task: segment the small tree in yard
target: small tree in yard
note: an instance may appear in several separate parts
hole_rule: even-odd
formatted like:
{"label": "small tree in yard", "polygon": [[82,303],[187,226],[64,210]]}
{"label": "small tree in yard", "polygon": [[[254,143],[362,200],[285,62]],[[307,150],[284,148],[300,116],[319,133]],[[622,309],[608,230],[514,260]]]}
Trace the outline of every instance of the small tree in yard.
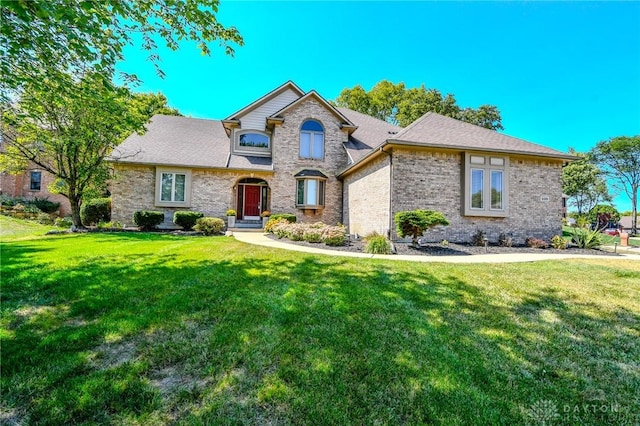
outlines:
{"label": "small tree in yard", "polygon": [[394,219],[396,226],[396,231],[400,237],[411,236],[413,245],[417,247],[418,238],[424,234],[427,230],[439,225],[445,226],[450,224],[449,223],[442,213],[436,211],[417,209],[419,210],[397,212]]}

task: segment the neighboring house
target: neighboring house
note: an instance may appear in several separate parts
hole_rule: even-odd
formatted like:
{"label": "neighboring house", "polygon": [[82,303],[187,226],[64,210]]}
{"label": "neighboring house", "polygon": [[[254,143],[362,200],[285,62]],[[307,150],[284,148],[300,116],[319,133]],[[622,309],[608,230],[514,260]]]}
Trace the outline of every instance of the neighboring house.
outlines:
{"label": "neighboring house", "polygon": [[23,173],[15,175],[4,172],[0,172],[0,195],[23,198],[30,200],[37,198],[45,198],[51,201],[60,203],[59,216],[65,216],[71,214],[70,204],[67,198],[59,194],[53,194],[48,190],[48,186],[54,182],[55,178],[49,173],[41,169],[34,165]]}
{"label": "neighboring house", "polygon": [[[623,229],[628,231],[631,230],[632,226],[632,222],[633,216],[622,216],[619,222],[619,226]],[[640,227],[640,222],[638,221],[638,217],[636,217],[636,222]]]}
{"label": "neighboring house", "polygon": [[116,177],[112,184],[112,219],[130,224],[135,210],[149,209],[165,211],[165,226],[170,226],[174,211],[184,209],[200,211],[209,216],[223,217],[229,207],[237,210],[237,223],[256,220],[263,211],[294,213],[300,221],[322,221],[326,223],[344,223],[351,233],[365,234],[374,231],[396,237],[393,221],[395,212],[420,208],[442,211],[452,224],[430,231],[428,237],[437,240],[467,241],[480,228],[493,241],[503,232],[522,242],[527,237],[549,238],[560,233],[563,210],[561,176],[562,166],[573,157],[555,150],[433,113],[428,113],[404,129],[355,111],[334,107],[314,91],[305,93],[292,82],[288,82],[221,121],[157,115],[153,117],[144,135],[133,134],[116,149],[111,157]]}

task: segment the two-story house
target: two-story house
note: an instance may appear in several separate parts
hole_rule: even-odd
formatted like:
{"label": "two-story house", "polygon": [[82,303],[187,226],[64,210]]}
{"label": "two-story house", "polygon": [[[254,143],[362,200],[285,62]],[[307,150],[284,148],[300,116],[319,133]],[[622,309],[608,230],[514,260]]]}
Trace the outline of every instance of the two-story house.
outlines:
{"label": "two-story house", "polygon": [[171,226],[174,211],[184,209],[199,211],[208,216],[223,217],[228,209],[236,209],[238,222],[257,220],[263,211],[295,214],[299,221],[321,221],[332,224],[345,223],[351,233],[365,234],[372,231],[394,234],[393,216],[398,211],[419,208],[439,210],[444,213],[452,224],[431,234],[435,237],[465,242],[479,228],[495,239],[502,232],[522,240],[529,236],[548,238],[561,231],[562,204],[561,167],[573,157],[555,150],[433,113],[428,113],[404,129],[349,109],[334,107],[315,91],[305,92],[289,81],[223,120],[207,120],[173,116],[154,115],[144,135],[132,134],[110,156],[116,173],[112,186],[112,219],[131,224],[134,211],[148,209],[165,211],[165,226]]}

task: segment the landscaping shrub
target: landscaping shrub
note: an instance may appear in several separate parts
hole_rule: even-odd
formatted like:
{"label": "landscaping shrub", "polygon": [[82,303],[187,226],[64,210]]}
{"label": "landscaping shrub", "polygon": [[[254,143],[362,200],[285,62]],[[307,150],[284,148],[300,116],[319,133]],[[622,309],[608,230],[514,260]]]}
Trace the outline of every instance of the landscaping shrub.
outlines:
{"label": "landscaping shrub", "polygon": [[219,218],[209,217],[202,217],[197,219],[194,228],[195,231],[201,232],[208,236],[211,235],[216,235],[222,233],[224,228],[225,224],[223,220]]}
{"label": "landscaping shrub", "polygon": [[293,224],[287,225],[287,235],[286,233],[287,238],[293,241],[302,241],[304,238],[305,227],[304,224],[300,224],[294,223]]}
{"label": "landscaping shrub", "polygon": [[603,204],[598,204],[591,209],[588,213],[587,218],[590,224],[596,224],[597,229],[602,229],[606,228],[610,221],[619,222],[621,215],[614,206]]}
{"label": "landscaping shrub", "polygon": [[89,200],[83,202],[80,209],[80,216],[83,225],[88,226],[95,225],[101,221],[107,222],[111,220],[111,198],[96,198]]}
{"label": "landscaping shrub", "polygon": [[586,228],[577,228],[573,230],[572,241],[577,247],[585,249],[592,249],[598,247],[602,242],[602,234],[597,230],[590,230]]}
{"label": "landscaping shrub", "polygon": [[48,225],[50,225],[54,223],[54,219],[52,218],[50,214],[46,213],[42,212],[44,213],[39,213],[36,218],[36,221],[41,224]]}
{"label": "landscaping shrub", "polygon": [[282,218],[287,220],[289,222],[294,223],[298,220],[294,214],[280,213],[278,214],[273,214],[271,215],[269,220],[273,220],[280,219]]}
{"label": "landscaping shrub", "polygon": [[507,235],[508,234],[500,233],[498,239],[498,244],[503,247],[512,247],[513,243],[513,241],[512,237]]}
{"label": "landscaping shrub", "polygon": [[555,235],[551,240],[551,244],[554,249],[558,249],[563,250],[567,248],[567,242],[563,237],[559,235]]}
{"label": "landscaping shrub", "polygon": [[184,228],[184,230],[188,231],[192,230],[196,223],[197,219],[204,217],[204,213],[193,211],[176,211],[174,214],[173,222],[178,225]]}
{"label": "landscaping shrub", "polygon": [[71,227],[73,223],[71,219],[67,217],[63,218],[59,218],[55,219],[54,224],[57,227],[65,228],[69,228]]}
{"label": "landscaping shrub", "polygon": [[419,210],[397,212],[394,219],[399,237],[411,236],[413,245],[417,245],[418,237],[422,236],[427,230],[438,225],[447,226],[449,223],[442,213],[436,211],[417,209]]}
{"label": "landscaping shrub", "polygon": [[267,221],[264,230],[267,233],[274,233],[274,229],[277,225],[282,224],[286,224],[290,223],[289,221],[283,218],[275,219],[272,218]]}
{"label": "landscaping shrub", "polygon": [[289,228],[290,225],[291,227],[291,222],[290,222],[285,219],[281,219],[276,221],[272,227],[272,231],[276,237],[280,239],[283,238],[288,238]]}
{"label": "landscaping shrub", "polygon": [[233,209],[228,209],[226,212],[226,216],[236,216],[236,211]]}
{"label": "landscaping shrub", "polygon": [[484,246],[485,244],[486,233],[482,230],[478,229],[475,234],[472,235],[471,240],[471,244],[475,246]]}
{"label": "landscaping shrub", "polygon": [[133,219],[134,223],[138,226],[143,230],[151,230],[156,228],[160,224],[164,221],[164,213],[159,211],[142,210],[134,212]]}
{"label": "landscaping shrub", "polygon": [[117,221],[112,221],[106,222],[100,221],[102,222],[98,222],[97,227],[99,229],[120,229],[124,228],[124,226],[121,222]]}
{"label": "landscaping shrub", "polygon": [[544,240],[532,237],[530,237],[525,240],[525,244],[529,247],[534,248],[545,249],[549,247],[549,244],[545,241]]}
{"label": "landscaping shrub", "polygon": [[323,240],[322,227],[314,226],[306,226],[304,230],[303,237],[305,241],[312,243],[321,243]]}
{"label": "landscaping shrub", "polygon": [[326,245],[333,246],[340,246],[344,245],[347,239],[347,235],[346,226],[340,225],[334,226],[328,225],[323,228],[322,233],[323,241]]}
{"label": "landscaping shrub", "polygon": [[376,232],[373,232],[365,236],[365,243],[364,252],[374,254],[391,254],[391,243],[385,236],[381,235]]}
{"label": "landscaping shrub", "polygon": [[51,201],[46,198],[44,198],[40,199],[36,197],[33,201],[33,204],[44,213],[52,213],[56,212],[59,208],[60,207],[60,203]]}

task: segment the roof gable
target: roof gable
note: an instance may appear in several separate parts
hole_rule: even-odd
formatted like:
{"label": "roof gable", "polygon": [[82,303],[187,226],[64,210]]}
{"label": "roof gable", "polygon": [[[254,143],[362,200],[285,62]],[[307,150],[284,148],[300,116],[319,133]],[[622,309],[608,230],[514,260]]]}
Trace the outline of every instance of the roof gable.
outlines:
{"label": "roof gable", "polygon": [[357,129],[357,126],[336,108],[327,101],[313,89],[311,91],[273,114],[267,119],[279,119],[285,112],[307,100],[311,98],[315,99],[341,121],[341,127],[347,130],[351,133]]}
{"label": "roof gable", "polygon": [[285,83],[269,92],[260,98],[236,112],[227,117],[224,121],[238,120],[241,117],[261,106],[271,100],[275,98],[288,90],[290,90],[297,94],[301,98],[305,93],[293,82],[290,80]]}

